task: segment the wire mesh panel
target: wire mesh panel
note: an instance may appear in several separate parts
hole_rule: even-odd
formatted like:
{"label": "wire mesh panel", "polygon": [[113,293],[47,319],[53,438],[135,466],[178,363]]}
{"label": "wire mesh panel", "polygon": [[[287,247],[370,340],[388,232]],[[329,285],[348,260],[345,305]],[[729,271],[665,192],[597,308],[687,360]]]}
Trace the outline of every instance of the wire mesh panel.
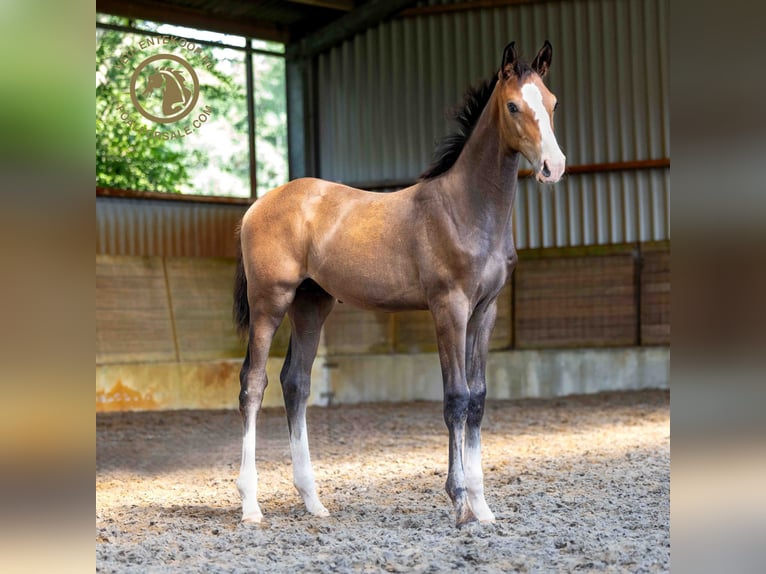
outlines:
{"label": "wire mesh panel", "polygon": [[568,255],[559,251],[523,253],[516,270],[515,299],[515,347],[523,348],[610,346],[628,346],[638,344],[638,312],[635,254],[630,246],[599,255]]}
{"label": "wire mesh panel", "polygon": [[668,243],[642,245],[641,292],[641,342],[645,345],[670,345],[670,339],[670,248]]}

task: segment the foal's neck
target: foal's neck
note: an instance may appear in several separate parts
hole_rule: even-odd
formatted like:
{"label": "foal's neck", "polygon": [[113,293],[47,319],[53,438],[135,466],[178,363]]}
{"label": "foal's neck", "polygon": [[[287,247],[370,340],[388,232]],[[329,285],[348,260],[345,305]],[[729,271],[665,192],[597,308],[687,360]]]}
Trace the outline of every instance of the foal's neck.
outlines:
{"label": "foal's neck", "polygon": [[462,213],[471,219],[467,224],[481,226],[486,232],[504,235],[510,233],[510,221],[517,185],[519,153],[514,151],[509,154],[502,141],[498,126],[497,109],[493,97],[487,104],[455,164],[444,176],[442,192],[448,195],[453,204],[463,206]]}

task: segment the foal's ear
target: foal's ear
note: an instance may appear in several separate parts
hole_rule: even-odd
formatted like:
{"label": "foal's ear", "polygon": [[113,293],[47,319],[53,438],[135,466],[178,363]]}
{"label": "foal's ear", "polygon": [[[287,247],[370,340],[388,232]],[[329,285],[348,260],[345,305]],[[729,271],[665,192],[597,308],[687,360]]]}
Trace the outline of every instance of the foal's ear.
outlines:
{"label": "foal's ear", "polygon": [[500,72],[502,76],[502,79],[507,80],[512,76],[513,76],[517,59],[517,54],[515,48],[515,41],[511,41],[504,49],[503,58]]}
{"label": "foal's ear", "polygon": [[531,67],[539,74],[541,78],[546,75],[551,64],[552,58],[552,46],[548,40],[546,40],[543,46],[540,50],[532,63]]}

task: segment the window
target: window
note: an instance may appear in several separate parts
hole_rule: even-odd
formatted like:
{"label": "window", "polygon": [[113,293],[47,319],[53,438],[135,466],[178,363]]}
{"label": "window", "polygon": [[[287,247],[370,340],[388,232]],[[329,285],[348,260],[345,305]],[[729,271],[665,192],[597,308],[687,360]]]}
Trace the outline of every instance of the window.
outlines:
{"label": "window", "polygon": [[284,45],[280,44],[162,24],[99,14],[97,18],[96,87],[96,186],[113,189],[237,197],[256,197],[288,180]]}

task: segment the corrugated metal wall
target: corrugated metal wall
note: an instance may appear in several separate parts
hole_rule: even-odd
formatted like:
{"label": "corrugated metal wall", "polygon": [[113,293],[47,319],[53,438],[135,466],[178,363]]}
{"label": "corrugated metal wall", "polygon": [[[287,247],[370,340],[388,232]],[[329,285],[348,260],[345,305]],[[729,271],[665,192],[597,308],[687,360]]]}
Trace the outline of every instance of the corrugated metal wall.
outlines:
{"label": "corrugated metal wall", "polygon": [[231,257],[236,256],[235,228],[248,206],[241,205],[216,204],[124,198],[96,197],[96,219],[97,225],[96,254],[186,257],[220,256]]}
{"label": "corrugated metal wall", "polygon": [[[504,45],[513,38],[524,56],[531,60],[546,38],[554,45],[554,62],[549,82],[561,103],[555,130],[570,165],[670,158],[669,69],[669,0],[575,0],[556,1],[399,18],[364,32],[318,57],[319,157],[320,177],[349,183],[414,178],[428,165],[435,142],[450,130],[444,111],[460,101],[465,87],[487,77],[498,68]],[[568,176],[554,187],[543,187],[531,179],[521,180],[515,214],[517,246],[523,248],[614,243],[669,239],[669,168],[655,169]]]}

